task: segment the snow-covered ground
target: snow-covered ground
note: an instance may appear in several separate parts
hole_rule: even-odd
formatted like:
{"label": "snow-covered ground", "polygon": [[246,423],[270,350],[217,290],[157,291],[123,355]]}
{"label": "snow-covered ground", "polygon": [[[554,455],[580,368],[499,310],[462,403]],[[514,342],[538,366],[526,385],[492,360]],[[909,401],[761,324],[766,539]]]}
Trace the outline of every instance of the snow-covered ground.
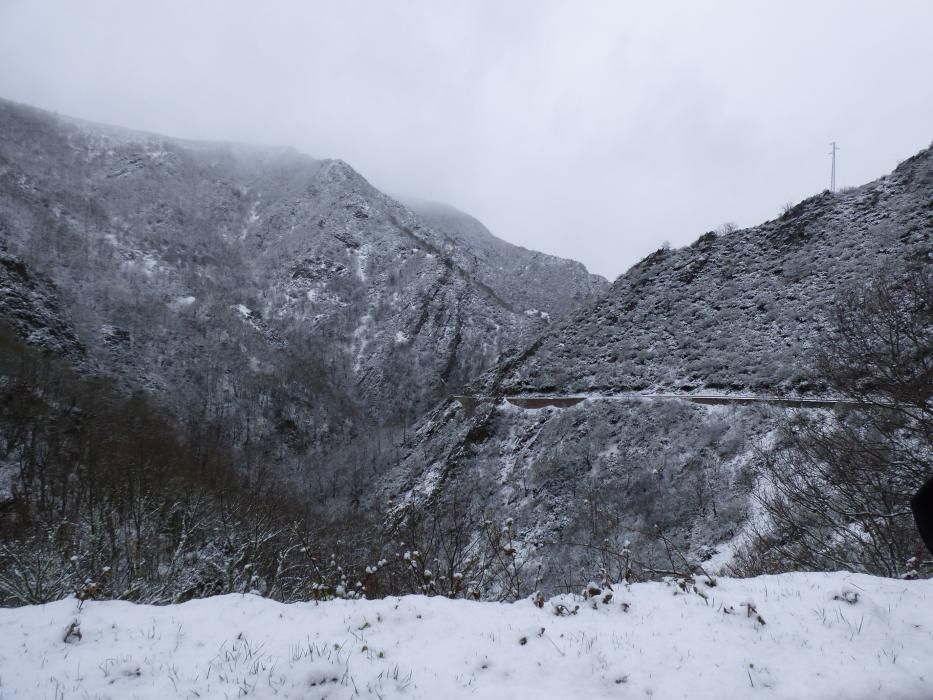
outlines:
{"label": "snow-covered ground", "polygon": [[[372,601],[338,601],[284,605],[252,595],[229,595],[163,608],[119,602],[86,602],[79,611],[76,600],[0,611],[0,696],[4,698],[432,698],[755,698],[933,699],[933,580],[905,581],[841,574],[790,574],[744,580],[720,579],[713,588],[701,582],[685,591],[674,582],[616,586],[611,601],[568,596],[548,601],[539,609],[530,599],[509,605],[413,596]],[[81,630],[63,641],[74,621]]]}

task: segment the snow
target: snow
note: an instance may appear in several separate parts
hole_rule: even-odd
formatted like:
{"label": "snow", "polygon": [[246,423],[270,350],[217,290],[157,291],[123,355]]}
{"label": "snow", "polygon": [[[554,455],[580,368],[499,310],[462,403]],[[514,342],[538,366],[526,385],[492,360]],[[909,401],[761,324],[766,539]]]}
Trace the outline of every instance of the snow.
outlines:
{"label": "snow", "polygon": [[[933,580],[905,581],[838,574],[788,574],[750,579],[719,579],[713,588],[699,582],[685,591],[674,582],[616,586],[610,603],[570,595],[548,601],[539,609],[528,599],[511,605],[415,596],[369,601],[282,604],[251,595],[230,595],[164,607],[89,601],[80,608],[75,600],[0,611],[0,685],[4,698],[165,698],[170,697],[251,698],[574,698],[876,698],[921,700],[933,694]],[[568,614],[555,615],[558,603]]]}
{"label": "snow", "polygon": [[144,148],[145,153],[152,161],[160,162],[166,158],[169,154],[167,151],[160,147],[148,144]]}
{"label": "snow", "polygon": [[254,224],[259,221],[261,217],[258,213],[258,207],[260,202],[258,198],[251,206],[248,216],[248,224]]}
{"label": "snow", "polygon": [[348,252],[355,253],[356,265],[356,275],[359,280],[364,283],[367,281],[366,268],[370,255],[369,247],[364,245],[354,251],[348,248]]}
{"label": "snow", "polygon": [[168,306],[173,310],[177,311],[191,306],[196,300],[195,296],[188,295],[186,296],[179,296],[168,302]]}
{"label": "snow", "polygon": [[527,316],[540,318],[550,322],[550,313],[536,309],[528,309],[523,312]]}
{"label": "snow", "polygon": [[146,275],[150,275],[157,271],[159,264],[157,257],[150,253],[148,253],[143,256],[142,263]]}
{"label": "snow", "polygon": [[240,234],[240,241],[245,240],[249,232],[250,228],[255,226],[261,219],[261,217],[258,212],[258,208],[260,204],[261,196],[260,194],[255,201],[251,205],[247,217]]}
{"label": "snow", "polygon": [[354,359],[353,369],[354,373],[360,373],[364,362],[367,358],[366,349],[374,334],[375,318],[368,312],[361,317],[357,326],[352,333],[352,341],[354,349]]}

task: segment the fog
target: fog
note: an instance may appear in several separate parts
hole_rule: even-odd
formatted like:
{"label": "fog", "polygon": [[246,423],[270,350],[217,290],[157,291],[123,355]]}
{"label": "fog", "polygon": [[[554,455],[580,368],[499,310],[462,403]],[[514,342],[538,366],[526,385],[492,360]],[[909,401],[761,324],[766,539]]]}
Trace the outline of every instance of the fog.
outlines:
{"label": "fog", "polygon": [[777,216],[783,203],[815,194],[829,185],[829,141],[839,141],[838,185],[860,184],[884,173],[933,140],[933,41],[933,3],[927,2],[552,2],[451,2],[435,0],[394,2],[165,2],[0,0],[0,96],[75,116],[176,136],[292,145],[314,156],[344,158],[378,187],[396,195],[445,201],[481,219],[495,234],[517,244],[582,261],[593,271],[612,278],[666,241],[680,246],[729,220],[745,227]]}

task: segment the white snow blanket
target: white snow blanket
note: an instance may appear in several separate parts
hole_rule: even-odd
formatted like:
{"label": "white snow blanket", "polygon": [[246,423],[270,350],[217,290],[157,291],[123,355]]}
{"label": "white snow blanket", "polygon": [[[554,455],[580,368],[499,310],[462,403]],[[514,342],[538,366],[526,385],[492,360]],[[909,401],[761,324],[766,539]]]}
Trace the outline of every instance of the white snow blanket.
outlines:
{"label": "white snow blanket", "polygon": [[15,698],[431,698],[660,698],[760,698],[933,699],[933,580],[904,581],[845,574],[790,574],[749,579],[719,579],[713,588],[701,582],[685,591],[674,582],[614,586],[611,600],[564,596],[537,607],[530,599],[510,605],[414,596],[371,601],[282,604],[251,595],[229,595],[162,608],[119,602],[86,602],[79,611],[77,600],[0,611],[0,698]]}

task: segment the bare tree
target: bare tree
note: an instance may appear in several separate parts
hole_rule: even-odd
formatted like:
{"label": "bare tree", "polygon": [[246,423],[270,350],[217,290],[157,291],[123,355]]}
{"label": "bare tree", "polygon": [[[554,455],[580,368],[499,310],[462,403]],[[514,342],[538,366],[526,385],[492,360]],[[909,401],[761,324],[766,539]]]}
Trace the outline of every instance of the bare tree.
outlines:
{"label": "bare tree", "polygon": [[928,265],[882,272],[867,286],[844,295],[836,305],[832,330],[823,337],[814,363],[829,387],[847,399],[832,415],[797,414],[788,418],[777,445],[763,456],[764,486],[760,498],[771,521],[771,531],[759,535],[746,562],[750,572],[788,569],[846,569],[890,576],[914,575],[923,550],[909,507],[910,498],[933,471],[933,403],[933,275]]}

